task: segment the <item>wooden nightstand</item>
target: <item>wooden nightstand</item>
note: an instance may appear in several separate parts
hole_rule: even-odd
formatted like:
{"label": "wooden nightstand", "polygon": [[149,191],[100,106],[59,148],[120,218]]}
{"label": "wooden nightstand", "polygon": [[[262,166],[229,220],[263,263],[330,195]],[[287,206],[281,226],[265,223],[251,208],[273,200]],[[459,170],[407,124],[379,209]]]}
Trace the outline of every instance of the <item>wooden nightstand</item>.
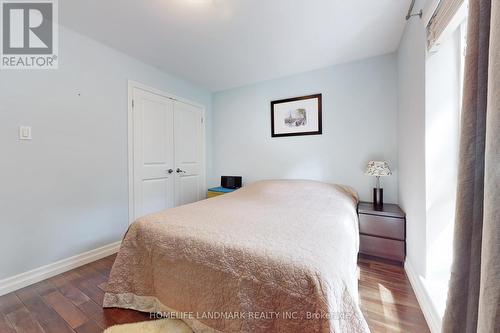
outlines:
{"label": "wooden nightstand", "polygon": [[212,187],[214,188],[209,188],[207,192],[207,198],[211,198],[214,197],[235,191],[237,189],[230,189],[222,187]]}
{"label": "wooden nightstand", "polygon": [[405,259],[406,249],[406,223],[405,214],[397,204],[385,204],[380,208],[375,208],[372,203],[360,202],[358,206],[359,225],[360,237],[360,254],[391,260],[403,264]]}

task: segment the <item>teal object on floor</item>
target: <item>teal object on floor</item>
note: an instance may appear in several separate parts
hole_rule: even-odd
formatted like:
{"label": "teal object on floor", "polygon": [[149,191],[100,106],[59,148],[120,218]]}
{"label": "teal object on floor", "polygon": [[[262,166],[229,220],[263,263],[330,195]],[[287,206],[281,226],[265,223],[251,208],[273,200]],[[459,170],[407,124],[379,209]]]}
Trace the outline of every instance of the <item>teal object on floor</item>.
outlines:
{"label": "teal object on floor", "polygon": [[234,191],[237,189],[230,189],[222,187],[218,186],[220,187],[217,187],[209,188],[208,191],[217,192],[225,193],[229,193]]}

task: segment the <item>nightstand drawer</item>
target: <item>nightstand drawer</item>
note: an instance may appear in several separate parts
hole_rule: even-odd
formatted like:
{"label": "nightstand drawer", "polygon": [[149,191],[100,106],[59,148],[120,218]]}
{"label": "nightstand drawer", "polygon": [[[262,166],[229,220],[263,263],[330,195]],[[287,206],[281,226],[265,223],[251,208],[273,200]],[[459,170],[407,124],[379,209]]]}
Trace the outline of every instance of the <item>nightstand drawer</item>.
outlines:
{"label": "nightstand drawer", "polygon": [[364,214],[360,214],[359,219],[360,233],[365,234],[384,237],[391,238],[399,240],[405,240],[405,226],[404,219],[390,217],[371,215]]}
{"label": "nightstand drawer", "polygon": [[403,262],[405,257],[405,242],[401,241],[369,236],[365,235],[360,235],[360,253],[392,260]]}

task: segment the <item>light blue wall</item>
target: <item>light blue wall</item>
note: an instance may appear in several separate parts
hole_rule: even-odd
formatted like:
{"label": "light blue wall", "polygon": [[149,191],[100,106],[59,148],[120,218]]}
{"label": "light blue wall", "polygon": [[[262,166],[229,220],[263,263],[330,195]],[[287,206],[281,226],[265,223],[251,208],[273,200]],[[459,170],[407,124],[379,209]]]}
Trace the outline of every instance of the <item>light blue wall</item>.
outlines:
{"label": "light blue wall", "polygon": [[[211,129],[212,93],[169,75],[92,40],[61,27],[60,34],[60,66],[58,70],[0,71],[0,260],[0,279],[7,277],[120,240],[128,225],[127,126],[127,83],[129,79],[193,100],[207,106],[207,174],[211,175],[212,137]],[[18,141],[18,125],[27,125],[33,127],[33,141]]]}
{"label": "light blue wall", "polygon": [[[364,169],[369,159],[381,159],[389,161],[395,175],[383,179],[385,202],[397,202],[398,161],[397,156],[397,62],[395,53],[269,81],[220,92],[214,94],[213,135],[213,155],[214,179],[223,175],[242,175],[245,182],[271,178],[305,178],[350,185],[356,189],[363,200],[370,200],[374,179],[364,175]],[[270,101],[285,98],[305,95],[323,93],[323,135],[271,138]]]}

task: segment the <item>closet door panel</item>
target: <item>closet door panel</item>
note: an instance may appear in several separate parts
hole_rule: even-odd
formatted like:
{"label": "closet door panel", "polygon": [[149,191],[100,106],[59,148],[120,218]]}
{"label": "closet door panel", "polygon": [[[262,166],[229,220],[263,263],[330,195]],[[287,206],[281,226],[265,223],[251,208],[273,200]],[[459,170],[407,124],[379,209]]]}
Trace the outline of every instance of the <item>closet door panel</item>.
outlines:
{"label": "closet door panel", "polygon": [[204,192],[203,139],[202,109],[198,107],[188,104],[179,102],[175,102],[174,107],[174,119],[175,129],[174,133],[175,153],[176,175],[175,189],[176,205],[181,205],[197,201],[203,199]]}
{"label": "closet door panel", "polygon": [[172,100],[144,90],[134,88],[133,95],[134,104],[133,111],[133,139],[134,149],[133,153],[134,167],[134,219],[147,214],[173,207],[175,201],[174,190],[174,173],[169,173],[174,167],[174,108]]}

